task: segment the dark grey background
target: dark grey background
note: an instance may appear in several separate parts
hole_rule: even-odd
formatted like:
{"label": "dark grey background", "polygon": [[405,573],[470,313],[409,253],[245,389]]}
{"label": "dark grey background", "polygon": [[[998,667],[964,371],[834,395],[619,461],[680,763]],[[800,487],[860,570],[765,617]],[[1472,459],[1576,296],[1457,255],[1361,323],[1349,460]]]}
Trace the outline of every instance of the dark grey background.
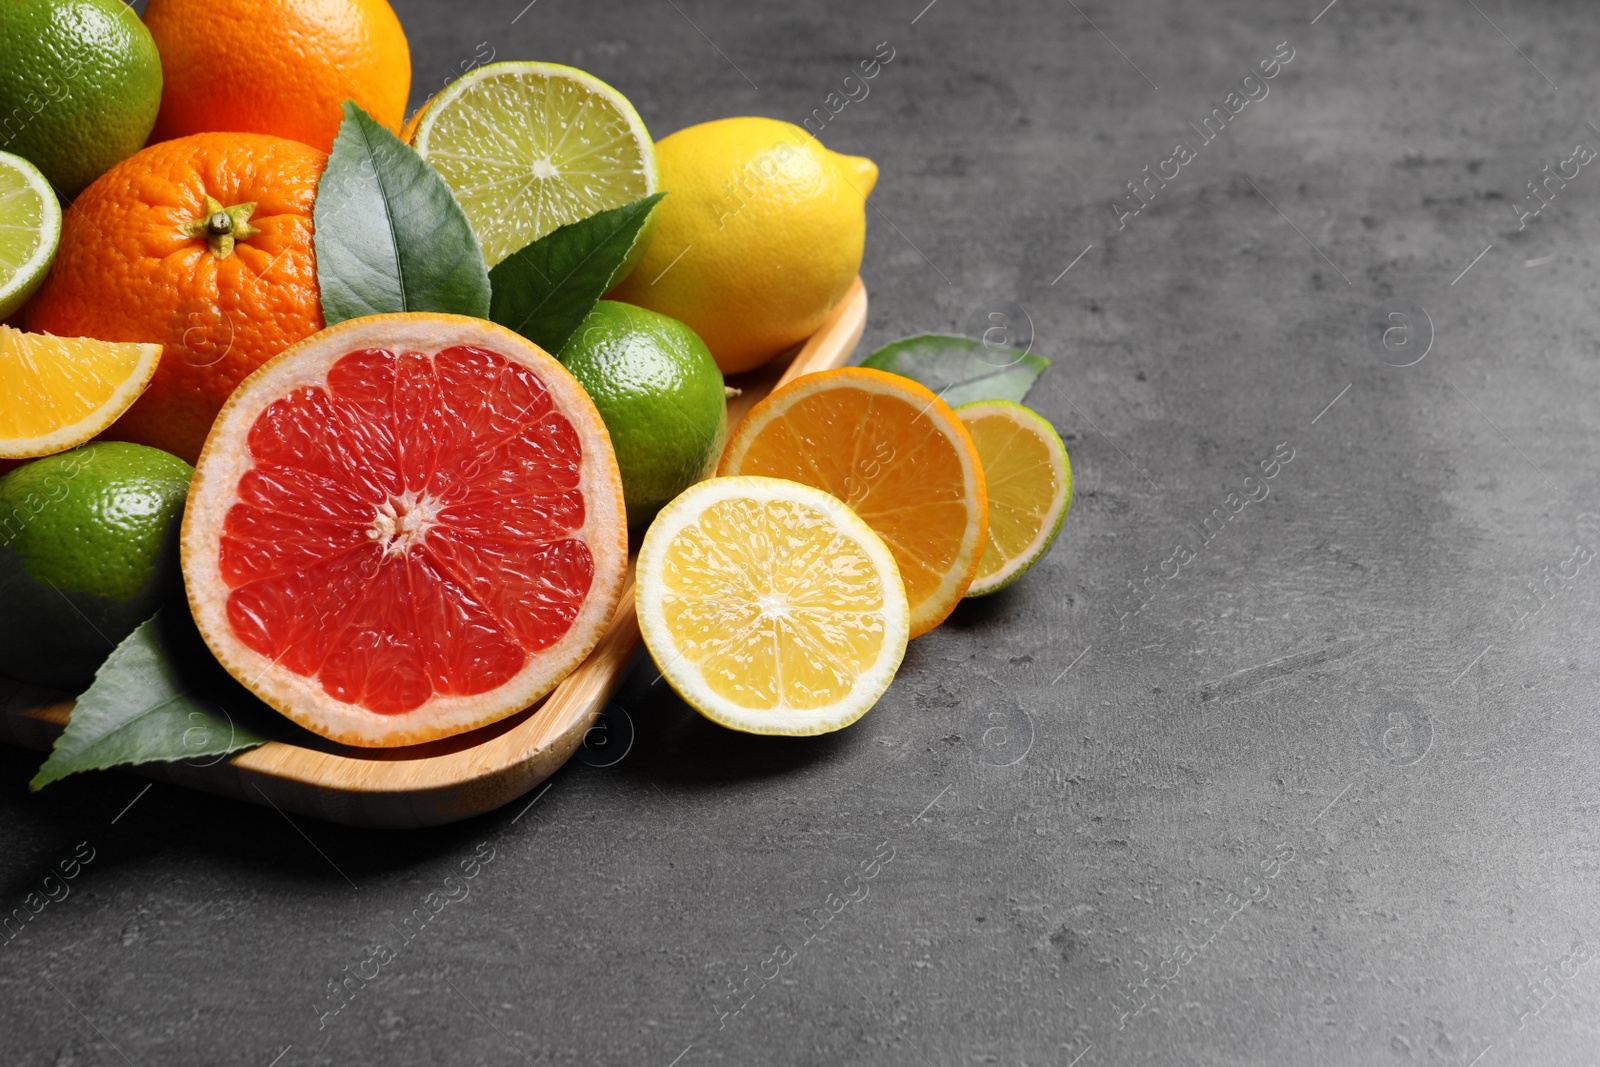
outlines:
{"label": "dark grey background", "polygon": [[[630,96],[655,134],[734,113],[800,120],[885,40],[895,58],[823,131],[827,145],[880,163],[863,270],[873,301],[862,353],[894,337],[1005,313],[1054,364],[1030,399],[1068,439],[1078,488],[1061,540],[1027,579],[916,642],[878,709],[842,735],[797,743],[747,738],[705,724],[639,667],[620,695],[638,737],[615,767],[568,766],[538,800],[453,827],[410,833],[349,830],[108,773],[25,793],[37,754],[0,751],[0,887],[9,910],[85,839],[97,853],[72,890],[0,952],[0,1060],[7,1064],[973,1064],[1579,1065],[1600,1060],[1595,627],[1600,615],[1600,567],[1529,592],[1600,537],[1580,516],[1596,503],[1595,167],[1587,167],[1523,230],[1512,207],[1580,141],[1597,148],[1597,11],[1582,0],[1337,0],[1255,2],[912,0],[892,4],[411,0],[398,5],[412,39],[415,105],[476,54],[554,60],[589,69]],[[326,993],[483,842],[495,857],[337,1016]],[[1188,130],[1285,40],[1295,59],[1210,145]],[[1120,233],[1111,200],[1183,138],[1198,156]],[[1207,546],[1192,529],[1283,443],[1294,457]],[[1370,342],[1367,322],[1410,304],[1409,314],[1417,365]],[[1129,583],[1156,574],[1181,540],[1200,552],[1140,613]],[[865,885],[808,944],[799,921]],[[870,883],[844,879],[891,849]],[[780,939],[798,951],[772,978]]]}

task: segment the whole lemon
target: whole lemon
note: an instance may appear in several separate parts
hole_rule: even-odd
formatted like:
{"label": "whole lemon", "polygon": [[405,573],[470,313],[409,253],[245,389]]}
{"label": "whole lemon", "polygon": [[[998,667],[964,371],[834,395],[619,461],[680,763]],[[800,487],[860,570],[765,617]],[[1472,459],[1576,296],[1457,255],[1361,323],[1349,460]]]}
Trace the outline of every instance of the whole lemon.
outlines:
{"label": "whole lemon", "polygon": [[866,200],[877,179],[877,166],[869,160],[831,152],[799,126],[766,118],[738,116],[682,129],[656,143],[662,189],[669,193],[657,210],[657,233],[636,269],[613,293],[612,298],[648,308],[684,322],[704,340],[724,374],[751,370],[818,330],[859,272],[864,245]]}

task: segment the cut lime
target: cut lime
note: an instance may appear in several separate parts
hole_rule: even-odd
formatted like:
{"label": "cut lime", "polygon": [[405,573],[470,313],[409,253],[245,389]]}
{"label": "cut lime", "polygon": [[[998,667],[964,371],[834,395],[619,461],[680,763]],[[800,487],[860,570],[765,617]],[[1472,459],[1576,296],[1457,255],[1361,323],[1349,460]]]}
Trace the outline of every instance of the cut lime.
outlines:
{"label": "cut lime", "polygon": [[1049,422],[1022,405],[1004,400],[985,400],[959,406],[954,410],[973,439],[983,467],[988,491],[989,515],[987,542],[978,571],[966,595],[970,597],[993,593],[1015,581],[1046,553],[1057,534],[1071,503],[1072,483],[1069,460],[1061,439]]}
{"label": "cut lime", "polygon": [[[590,74],[566,66],[536,62],[502,62],[477,68],[441,91],[408,125],[409,139],[420,154],[444,177],[468,217],[491,267],[531,242],[562,226],[654,194],[659,184],[655,147],[640,116],[619,92]],[[647,229],[635,243],[634,258],[642,254],[651,233]]]}
{"label": "cut lime", "polygon": [[40,171],[27,161],[16,155],[0,152],[0,319],[5,319],[21,307],[44,280],[56,254],[63,216],[54,192]]}

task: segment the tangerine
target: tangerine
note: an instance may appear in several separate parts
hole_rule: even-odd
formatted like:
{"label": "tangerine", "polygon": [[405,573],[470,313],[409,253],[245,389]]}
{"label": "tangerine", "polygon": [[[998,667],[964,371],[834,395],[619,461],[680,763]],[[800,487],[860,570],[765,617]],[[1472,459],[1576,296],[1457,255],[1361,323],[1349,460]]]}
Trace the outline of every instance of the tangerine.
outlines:
{"label": "tangerine", "polygon": [[150,0],[143,17],[160,53],[165,82],[153,136],[156,141],[209,131],[256,132],[295,139],[328,152],[342,120],[341,103],[351,99],[393,132],[400,128],[409,94],[411,71],[409,48],[401,23],[385,0]]}
{"label": "tangerine", "polygon": [[156,447],[194,463],[215,416],[236,385],[270,357],[323,327],[312,245],[312,208],[326,155],[294,140],[257,134],[205,133],[152,145],[115,166],[83,192],[65,216],[58,254],[51,274],[25,312],[27,329],[64,336],[166,345],[148,389],[108,432],[112,437]]}

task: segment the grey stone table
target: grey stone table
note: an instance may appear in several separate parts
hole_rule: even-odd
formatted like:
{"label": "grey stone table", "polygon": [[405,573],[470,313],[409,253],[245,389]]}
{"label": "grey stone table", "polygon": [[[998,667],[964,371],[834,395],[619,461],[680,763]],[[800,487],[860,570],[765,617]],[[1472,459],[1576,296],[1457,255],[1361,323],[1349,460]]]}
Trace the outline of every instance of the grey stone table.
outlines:
{"label": "grey stone table", "polygon": [[[703,723],[640,664],[618,697],[637,733],[626,757],[608,768],[571,763],[534,803],[424,833],[355,831],[106,773],[26,794],[35,754],[0,751],[0,889],[9,910],[83,842],[93,855],[64,898],[0,951],[0,1062],[7,1064],[371,1064],[1436,1065],[1592,1064],[1600,1058],[1600,855],[1595,630],[1600,621],[1600,460],[1594,448],[1600,345],[1593,309],[1600,175],[1581,161],[1600,145],[1600,12],[1581,0],[1165,0],[820,2],[413,0],[399,5],[415,52],[414,105],[475,58],[546,58],[591,70],[630,96],[656,135],[720,115],[825,116],[824,142],[880,163],[863,272],[873,299],[864,350],[903,334],[999,322],[1054,363],[1030,399],[1068,439],[1078,489],[1062,538],[1027,579],[917,642],[879,708],[842,735],[792,743],[741,737]],[[834,113],[852,67],[886,42],[893,55],[863,96]]]}

